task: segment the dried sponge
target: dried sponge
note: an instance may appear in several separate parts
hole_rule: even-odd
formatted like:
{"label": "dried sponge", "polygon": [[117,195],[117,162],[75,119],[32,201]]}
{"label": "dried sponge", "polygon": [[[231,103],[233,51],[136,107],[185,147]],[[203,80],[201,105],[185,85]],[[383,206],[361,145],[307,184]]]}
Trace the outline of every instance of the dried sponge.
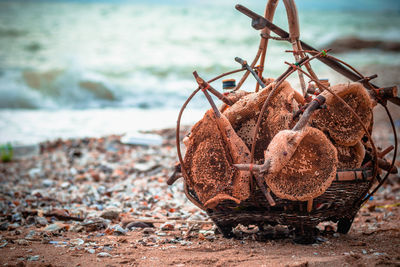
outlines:
{"label": "dried sponge", "polygon": [[184,164],[188,177],[184,177],[189,186],[193,188],[202,203],[210,203],[205,208],[212,208],[219,203],[216,199],[224,200],[222,196],[227,195],[239,202],[249,197],[249,193],[250,173],[238,170],[231,164],[238,163],[249,163],[250,153],[247,147],[236,134],[229,122],[223,115],[218,119],[212,110],[208,110],[202,119],[192,127],[191,134],[187,141],[187,151],[184,160]]}
{"label": "dried sponge", "polygon": [[[325,91],[321,94],[326,98],[327,109],[322,109],[315,112],[312,118],[312,122],[316,127],[329,134],[329,135],[337,144],[345,146],[354,146],[362,138],[365,133],[363,128],[357,119],[346,106],[333,95],[327,91]],[[367,128],[369,127],[372,119],[372,103],[366,89],[359,83],[352,83],[348,84],[339,84],[329,88],[345,101],[356,113]]]}
{"label": "dried sponge", "polygon": [[[272,139],[279,131],[289,129],[292,121],[292,113],[295,107],[294,96],[294,91],[288,82],[284,81],[278,88],[275,94],[271,99],[262,119],[258,134],[254,158],[256,163],[260,163],[264,161],[263,157],[264,153]],[[224,114],[232,125],[233,128],[250,150],[253,141],[255,130],[257,120],[263,105],[268,96],[275,85],[275,82],[270,82],[270,84],[257,93],[253,93],[246,95],[241,98],[233,105],[224,111]]]}
{"label": "dried sponge", "polygon": [[270,171],[264,177],[267,184],[275,195],[281,198],[297,201],[305,201],[316,197],[324,193],[335,177],[338,162],[336,149],[330,141],[320,130],[311,127],[307,127],[300,131],[282,131],[275,136],[265,154],[266,160],[270,159],[271,163]]}
{"label": "dried sponge", "polygon": [[338,164],[338,169],[342,170],[343,169],[353,169],[360,168],[364,158],[365,154],[365,149],[361,142],[359,141],[353,146],[343,146],[337,145],[335,146],[337,150],[339,163]]}

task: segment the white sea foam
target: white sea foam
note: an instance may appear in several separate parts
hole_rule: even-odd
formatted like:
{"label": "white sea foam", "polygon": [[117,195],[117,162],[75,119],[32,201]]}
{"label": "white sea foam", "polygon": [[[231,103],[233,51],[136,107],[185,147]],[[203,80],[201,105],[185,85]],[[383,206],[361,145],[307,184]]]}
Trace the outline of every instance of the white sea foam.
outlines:
{"label": "white sea foam", "polygon": [[[135,109],[141,117],[141,108],[154,115],[158,113],[149,110],[176,110],[196,86],[192,74],[195,69],[205,80],[240,66],[233,59],[238,56],[251,61],[257,49],[260,34],[250,27],[250,19],[235,10],[231,1],[143,1],[99,2],[98,1],[0,1],[0,115],[2,119],[8,118],[9,125],[3,123],[1,128],[2,140],[12,139],[16,135],[13,127],[34,136],[37,130],[43,137],[62,135],[55,127],[63,128],[58,124],[48,125],[47,133],[41,133],[39,128],[26,129],[34,125],[26,122],[31,108],[33,121],[43,129],[47,127],[37,120],[46,118],[37,114],[58,114],[62,122],[72,128],[68,114],[80,113],[91,114],[90,121],[98,121],[99,132],[106,133],[101,127],[106,124],[102,113],[88,110],[106,108],[108,115]],[[358,1],[337,1],[329,4],[329,10],[320,0],[298,1],[302,39],[320,49],[340,36],[358,36],[363,38],[393,40],[400,41],[400,21],[398,1],[383,2],[378,0]],[[265,74],[269,77],[276,77],[287,68],[283,61],[293,61],[293,57],[283,50],[290,49],[290,45],[277,41],[271,41],[268,50]],[[353,65],[362,66],[372,64],[400,64],[400,55],[396,53],[385,53],[377,51],[363,51],[339,55]],[[280,3],[274,22],[287,29],[286,15]],[[261,1],[243,0],[243,4],[262,14],[265,2]],[[209,106],[203,95],[194,97],[192,108],[206,110]],[[312,64],[324,77],[329,78],[329,71],[320,64]],[[250,78],[245,88],[254,89],[254,81]],[[217,89],[221,89],[221,81],[214,84]],[[240,73],[232,76],[239,80]],[[162,124],[154,121],[155,128]]]}

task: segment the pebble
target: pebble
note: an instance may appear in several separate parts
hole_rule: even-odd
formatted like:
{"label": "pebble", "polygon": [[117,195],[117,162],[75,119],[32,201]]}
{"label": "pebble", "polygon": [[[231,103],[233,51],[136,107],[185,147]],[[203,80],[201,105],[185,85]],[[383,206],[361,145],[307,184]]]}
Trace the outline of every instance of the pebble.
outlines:
{"label": "pebble", "polygon": [[8,230],[9,224],[8,222],[4,222],[0,224],[0,231],[4,231]]}
{"label": "pebble", "polygon": [[48,225],[44,230],[44,231],[51,232],[56,232],[61,230],[62,228],[63,230],[63,226],[61,224],[57,223],[55,223]]}
{"label": "pebble", "polygon": [[24,246],[28,246],[29,244],[29,242],[27,240],[23,239],[18,239],[14,241],[16,244]]}
{"label": "pebble", "polygon": [[64,182],[61,184],[61,188],[63,189],[67,189],[70,185],[70,183],[68,182]]}
{"label": "pebble", "polygon": [[35,216],[35,221],[36,225],[41,226],[46,226],[48,223],[47,219],[43,217],[37,216]]}
{"label": "pebble", "polygon": [[99,257],[112,257],[111,254],[110,254],[106,252],[101,252],[96,255]]}
{"label": "pebble", "polygon": [[32,179],[36,178],[34,177],[38,175],[43,171],[39,168],[34,168],[30,169],[28,173],[31,179]]}
{"label": "pebble", "polygon": [[31,261],[38,261],[40,257],[39,255],[37,255],[33,256],[28,257],[28,259],[26,260]]}
{"label": "pebble", "polygon": [[14,230],[20,227],[20,224],[16,223],[12,223],[14,224],[10,224],[9,223],[8,228],[9,231]]}
{"label": "pebble", "polygon": [[49,187],[53,186],[54,182],[53,181],[49,179],[46,179],[42,181],[42,185],[45,187]]}
{"label": "pebble", "polygon": [[167,231],[174,230],[175,226],[175,223],[173,222],[166,222],[160,226],[160,229],[164,231]]}
{"label": "pebble", "polygon": [[111,226],[110,225],[108,229],[112,230],[115,236],[116,235],[126,235],[127,231],[119,225],[117,224],[118,225]]}
{"label": "pebble", "polygon": [[0,248],[6,247],[8,244],[9,243],[5,240],[1,240],[3,241],[0,241]]}
{"label": "pebble", "polygon": [[148,228],[152,226],[148,224],[143,222],[130,222],[130,223],[126,225],[126,228],[130,230],[132,230],[132,228]]}
{"label": "pebble", "polygon": [[376,256],[381,256],[386,255],[386,253],[374,252],[373,255]]}
{"label": "pebble", "polygon": [[25,239],[29,239],[33,238],[36,234],[37,233],[33,230],[29,231],[29,232],[25,237]]}
{"label": "pebble", "polygon": [[83,240],[79,238],[75,239],[74,239],[70,241],[70,244],[75,246],[79,246],[84,244],[84,240]]}
{"label": "pebble", "polygon": [[143,231],[144,234],[150,234],[155,233],[155,229],[153,228],[144,228]]}
{"label": "pebble", "polygon": [[104,211],[100,216],[100,217],[111,220],[114,220],[119,218],[119,212],[118,212],[114,210],[107,210],[109,211]]}
{"label": "pebble", "polygon": [[94,254],[95,253],[95,249],[89,248],[91,249],[86,249],[87,252],[91,254]]}

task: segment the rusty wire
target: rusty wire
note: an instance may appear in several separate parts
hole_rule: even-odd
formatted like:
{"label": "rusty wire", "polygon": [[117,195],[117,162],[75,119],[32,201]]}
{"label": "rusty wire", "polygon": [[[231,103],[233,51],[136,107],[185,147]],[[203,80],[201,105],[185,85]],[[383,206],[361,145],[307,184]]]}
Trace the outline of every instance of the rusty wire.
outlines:
{"label": "rusty wire", "polygon": [[[374,195],[377,190],[381,187],[388,178],[390,174],[390,170],[392,170],[395,164],[397,154],[398,146],[397,134],[395,125],[391,114],[388,109],[386,105],[383,105],[384,108],[387,114],[391,124],[395,142],[395,144],[392,161],[390,167],[385,176],[371,193],[368,193],[369,189],[372,187],[372,183],[368,188],[367,193],[364,199],[361,199],[361,201],[360,205],[368,201],[370,197]],[[373,180],[370,182],[373,183]]]}

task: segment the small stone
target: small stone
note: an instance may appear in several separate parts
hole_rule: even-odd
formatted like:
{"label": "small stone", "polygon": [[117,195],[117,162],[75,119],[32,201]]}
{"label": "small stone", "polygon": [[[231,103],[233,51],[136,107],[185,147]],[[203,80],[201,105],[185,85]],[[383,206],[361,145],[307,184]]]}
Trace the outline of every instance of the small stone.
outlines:
{"label": "small stone", "polygon": [[99,216],[105,219],[114,220],[114,219],[118,219],[119,217],[119,212],[118,212],[114,210],[107,210],[109,211],[105,211]]}
{"label": "small stone", "polygon": [[29,244],[29,242],[27,240],[23,239],[18,239],[14,241],[16,242],[15,243],[22,246],[28,246]]}
{"label": "small stone", "polygon": [[153,227],[152,225],[142,222],[129,222],[131,223],[127,224],[126,228],[130,230],[133,228],[146,228]]}
{"label": "small stone", "polygon": [[31,261],[38,261],[40,257],[39,255],[37,255],[33,256],[28,257],[28,259],[26,260]]}
{"label": "small stone", "polygon": [[96,255],[99,257],[112,257],[111,254],[110,254],[106,252],[101,252]]}
{"label": "small stone", "polygon": [[17,223],[12,223],[14,224],[9,224],[8,226],[8,230],[11,231],[16,229],[21,226]]}
{"label": "small stone", "polygon": [[20,213],[16,213],[12,215],[12,222],[20,222],[21,220],[21,214]]}
{"label": "small stone", "polygon": [[4,231],[8,230],[9,224],[8,222],[4,222],[0,224],[0,231]]}
{"label": "small stone", "polygon": [[1,242],[0,240],[0,248],[2,248],[6,246],[7,246],[8,242],[6,240],[2,240]]}
{"label": "small stone", "polygon": [[340,234],[338,233],[334,233],[333,236],[338,238],[339,236],[340,238]]}
{"label": "small stone", "polygon": [[25,239],[29,239],[28,240],[33,238],[36,234],[37,233],[33,230],[29,231],[29,232],[25,237]]}
{"label": "small stone", "polygon": [[167,231],[174,230],[175,226],[175,223],[173,222],[166,222],[160,226],[160,229],[164,231]]}
{"label": "small stone", "polygon": [[75,233],[79,232],[82,232],[84,229],[85,228],[81,225],[75,225],[69,230],[72,232],[77,232]]}
{"label": "small stone", "polygon": [[364,249],[362,249],[362,252],[365,256],[367,253],[368,252]]}
{"label": "small stone", "polygon": [[[181,242],[180,240],[180,245],[183,246],[189,246],[193,244],[191,241],[186,241],[182,240]],[[243,244],[245,244],[244,242]]]}
{"label": "small stone", "polygon": [[105,246],[103,246],[103,250],[108,251],[112,251],[112,247],[111,247],[107,245]]}
{"label": "small stone", "polygon": [[127,231],[121,227],[121,226],[117,224],[118,225],[110,226],[108,229],[112,231],[114,235],[126,235],[126,233]]}
{"label": "small stone", "polygon": [[28,225],[32,225],[36,223],[35,218],[34,216],[28,216],[25,221],[25,224]]}
{"label": "small stone", "polygon": [[53,186],[54,182],[53,181],[49,179],[46,179],[42,181],[42,185],[45,187],[49,187]]}
{"label": "small stone", "polygon": [[155,232],[156,231],[152,228],[144,228],[143,231],[144,234],[151,234]]}
{"label": "small stone", "polygon": [[153,162],[145,162],[143,163],[136,163],[134,166],[134,168],[140,172],[145,172],[153,168],[154,164]]}
{"label": "small stone", "polygon": [[210,240],[214,240],[217,238],[213,235],[209,235],[205,237],[205,239]]}
{"label": "small stone", "polygon": [[67,182],[63,182],[61,185],[62,190],[63,189],[67,189],[70,185],[71,184]]}
{"label": "small stone", "polygon": [[52,232],[56,232],[61,230],[62,228],[63,230],[63,225],[62,225],[58,223],[54,223],[49,225],[43,230],[45,231]]}
{"label": "small stone", "polygon": [[30,169],[28,173],[31,179],[35,178],[35,176],[39,175],[41,171],[41,169],[39,168],[34,168]]}
{"label": "small stone", "polygon": [[75,239],[74,239],[70,241],[71,245],[78,246],[82,245],[84,244],[84,240],[83,240],[79,238]]}
{"label": "small stone", "polygon": [[48,222],[46,218],[38,216],[37,217],[36,215],[35,220],[36,225],[43,226],[49,225],[48,224]]}
{"label": "small stone", "polygon": [[167,233],[163,232],[159,232],[158,231],[157,236],[167,236]]}
{"label": "small stone", "polygon": [[376,256],[381,256],[386,255],[386,253],[376,252],[374,252],[373,255]]}
{"label": "small stone", "polygon": [[86,251],[91,254],[94,254],[95,253],[95,249],[91,248],[89,249],[86,250]]}

